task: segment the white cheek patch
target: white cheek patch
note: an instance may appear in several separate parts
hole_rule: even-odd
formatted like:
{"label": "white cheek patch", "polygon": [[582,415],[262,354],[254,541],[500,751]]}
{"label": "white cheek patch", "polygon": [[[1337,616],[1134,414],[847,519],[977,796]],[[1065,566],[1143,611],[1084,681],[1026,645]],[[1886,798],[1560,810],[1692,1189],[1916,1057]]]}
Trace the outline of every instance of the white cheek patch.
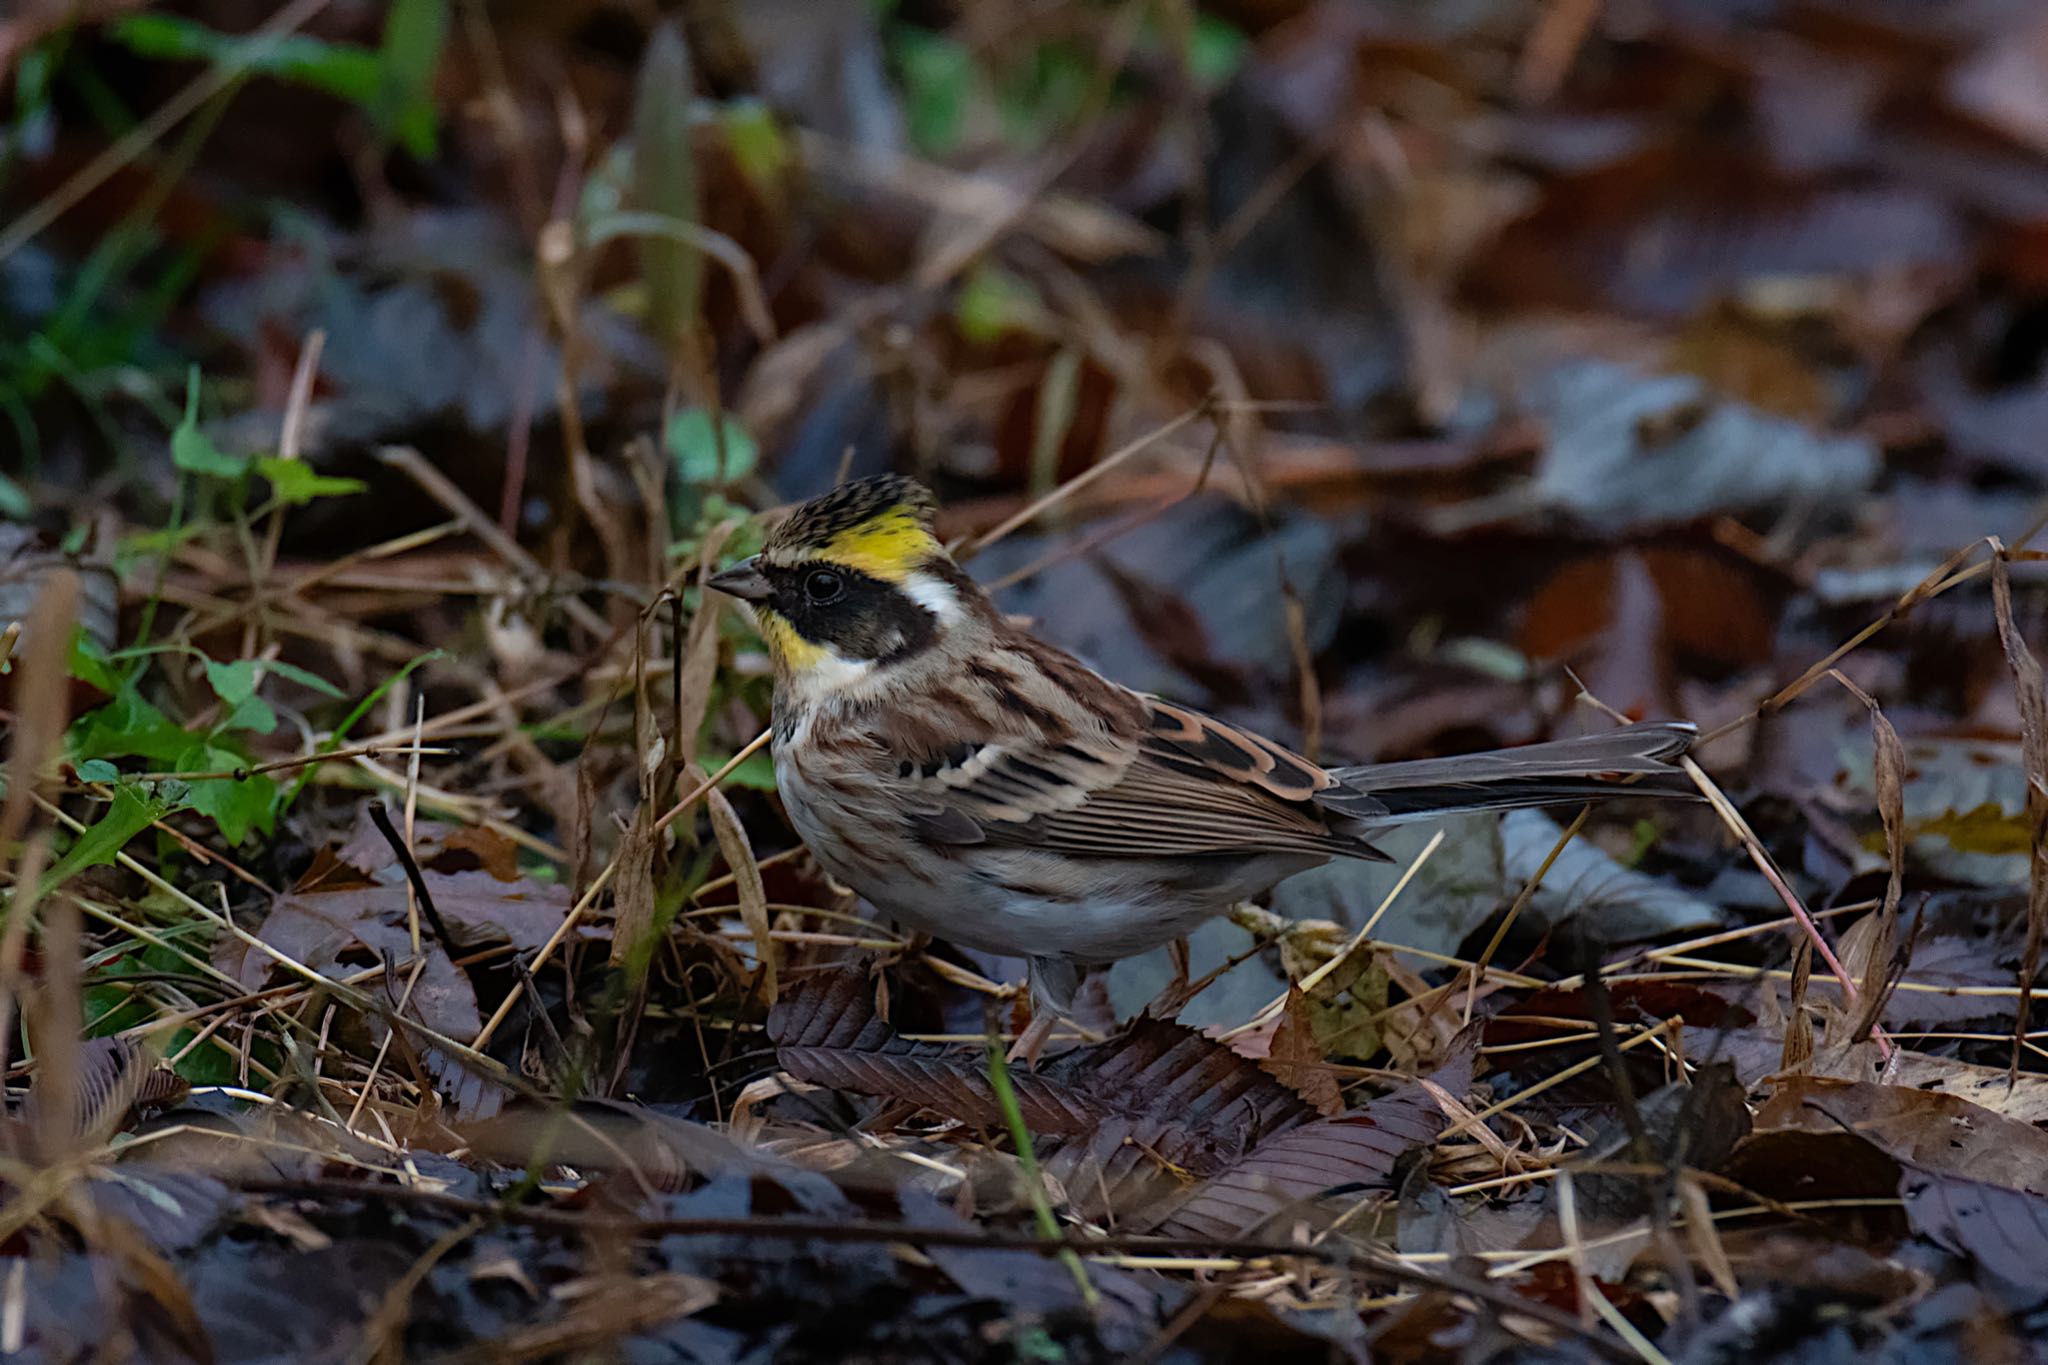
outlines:
{"label": "white cheek patch", "polygon": [[917,572],[909,575],[902,584],[903,589],[912,599],[931,612],[944,624],[958,620],[962,611],[958,596],[952,585],[933,575]]}
{"label": "white cheek patch", "polygon": [[792,680],[804,693],[816,696],[825,696],[851,688],[866,679],[876,667],[874,660],[853,659],[828,651],[825,657],[801,670]]}

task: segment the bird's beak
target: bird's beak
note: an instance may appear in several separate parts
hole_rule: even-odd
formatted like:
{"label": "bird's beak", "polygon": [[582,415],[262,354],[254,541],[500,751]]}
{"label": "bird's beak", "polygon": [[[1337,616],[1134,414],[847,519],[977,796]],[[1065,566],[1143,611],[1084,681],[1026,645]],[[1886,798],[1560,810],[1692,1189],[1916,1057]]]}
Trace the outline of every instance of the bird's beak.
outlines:
{"label": "bird's beak", "polygon": [[714,574],[706,580],[707,586],[748,602],[758,602],[768,597],[773,588],[754,557],[733,567]]}

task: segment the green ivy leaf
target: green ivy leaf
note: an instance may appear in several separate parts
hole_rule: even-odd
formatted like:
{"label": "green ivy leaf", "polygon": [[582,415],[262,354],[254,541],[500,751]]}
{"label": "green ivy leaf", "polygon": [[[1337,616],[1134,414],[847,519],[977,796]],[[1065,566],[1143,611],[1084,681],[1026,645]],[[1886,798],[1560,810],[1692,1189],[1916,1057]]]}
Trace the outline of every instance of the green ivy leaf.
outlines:
{"label": "green ivy leaf", "polygon": [[357,479],[322,475],[304,460],[271,456],[257,459],[254,467],[271,485],[274,496],[287,505],[300,506],[322,497],[349,495],[365,491],[368,485]]}
{"label": "green ivy leaf", "polygon": [[93,758],[84,761],[77,766],[78,777],[84,782],[109,783],[119,781],[120,770],[112,763],[104,759]]}

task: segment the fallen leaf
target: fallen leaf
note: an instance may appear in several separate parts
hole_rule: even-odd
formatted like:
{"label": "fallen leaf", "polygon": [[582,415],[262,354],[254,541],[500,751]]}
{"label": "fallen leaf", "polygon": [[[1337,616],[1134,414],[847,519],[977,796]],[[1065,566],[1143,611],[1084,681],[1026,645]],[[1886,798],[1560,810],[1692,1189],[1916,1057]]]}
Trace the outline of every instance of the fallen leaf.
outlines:
{"label": "fallen leaf", "polygon": [[[1318,1112],[1328,1117],[1344,1108],[1341,1088],[1318,1039],[1315,1019],[1311,1015],[1308,1000],[1298,985],[1290,984],[1284,1006],[1276,1018],[1262,1061],[1263,1068],[1309,1102]],[[1375,1047],[1363,1049],[1363,1055],[1370,1055]],[[1252,1055],[1240,1049],[1240,1055]]]}
{"label": "fallen leaf", "polygon": [[1756,1114],[1757,1128],[1831,1132],[1844,1124],[1902,1161],[1911,1160],[1926,1167],[2025,1189],[2048,1192],[2048,1137],[2032,1126],[1952,1094],[1907,1087],[1809,1076],[1779,1076],[1767,1082],[1773,1093]]}
{"label": "fallen leaf", "polygon": [[[1223,1238],[1276,1235],[1287,1224],[1274,1225],[1274,1219],[1308,1217],[1311,1203],[1328,1195],[1390,1186],[1395,1163],[1405,1152],[1434,1142],[1448,1123],[1441,1106],[1424,1085],[1412,1081],[1354,1111],[1311,1121],[1269,1139],[1146,1221],[1163,1234]],[[1462,1094],[1471,1084],[1474,1049],[1469,1045],[1429,1079],[1453,1095]]]}
{"label": "fallen leaf", "polygon": [[2048,1200],[2037,1194],[1961,1176],[1902,1159],[1898,1193],[1914,1231],[1954,1254],[1970,1259],[1987,1275],[2029,1306],[2048,1300]]}

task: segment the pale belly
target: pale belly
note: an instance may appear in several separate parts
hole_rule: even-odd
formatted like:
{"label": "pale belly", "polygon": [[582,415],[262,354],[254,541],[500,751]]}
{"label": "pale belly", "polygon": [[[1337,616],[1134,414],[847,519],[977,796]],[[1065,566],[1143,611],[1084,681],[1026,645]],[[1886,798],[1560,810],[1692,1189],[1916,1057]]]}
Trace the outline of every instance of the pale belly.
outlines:
{"label": "pale belly", "polygon": [[1029,849],[988,844],[932,850],[911,870],[879,846],[855,846],[835,831],[869,824],[836,807],[837,797],[808,783],[794,765],[781,765],[777,782],[793,824],[824,870],[903,926],[976,949],[1010,956],[1056,957],[1087,965],[1103,964],[1150,950],[1184,936],[1197,925],[1268,889],[1277,881],[1327,860],[1311,855],[1277,854],[1166,860],[1096,858],[1081,862]]}

